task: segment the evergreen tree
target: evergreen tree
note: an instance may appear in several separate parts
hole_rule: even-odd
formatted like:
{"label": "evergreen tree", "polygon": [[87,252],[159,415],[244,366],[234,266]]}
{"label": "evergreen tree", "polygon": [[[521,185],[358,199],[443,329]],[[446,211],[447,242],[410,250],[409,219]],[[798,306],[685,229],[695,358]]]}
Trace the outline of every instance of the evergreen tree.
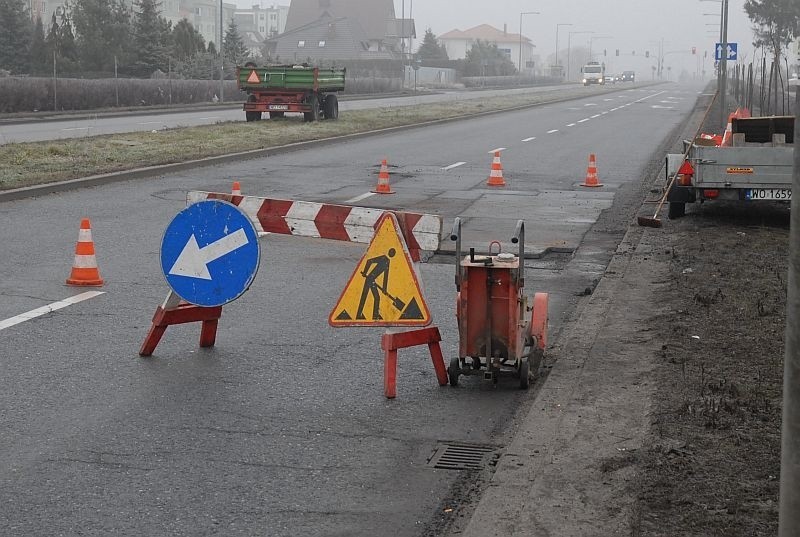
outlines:
{"label": "evergreen tree", "polygon": [[65,12],[60,18],[61,23],[54,12],[53,13],[49,30],[45,39],[46,57],[45,64],[47,65],[45,70],[48,74],[52,72],[54,58],[57,65],[57,70],[62,73],[76,73],[79,71],[78,58],[78,54],[72,27],[67,14]]}
{"label": "evergreen tree", "polygon": [[51,64],[50,54],[48,54],[48,47],[46,41],[42,22],[40,17],[37,17],[32,36],[30,52],[31,65],[30,66],[30,72],[36,74],[40,74],[48,72],[48,68]]}
{"label": "evergreen tree", "polygon": [[72,0],[70,7],[72,14],[72,22],[77,35],[76,47],[82,68],[88,71],[113,71],[115,55],[121,65],[127,64],[130,51],[131,31],[130,13],[122,0]]}
{"label": "evergreen tree", "polygon": [[442,43],[441,45],[429,27],[425,33],[423,41],[417,52],[417,58],[423,60],[427,59],[438,60],[444,60],[448,59],[447,51]]}
{"label": "evergreen tree", "polygon": [[207,51],[209,54],[213,54],[215,55],[217,54],[217,50],[215,45],[213,41],[210,41],[208,44]]}
{"label": "evergreen tree", "polygon": [[14,73],[27,73],[30,66],[30,58],[29,53],[32,34],[32,26],[29,19],[26,4],[23,0],[0,0],[0,69],[8,70]]}
{"label": "evergreen tree", "polygon": [[161,3],[156,0],[134,0],[135,10],[133,25],[133,51],[134,59],[132,67],[133,72],[141,76],[148,76],[154,71],[159,69],[166,72],[168,68],[168,62],[171,39],[171,24],[159,15]]}
{"label": "evergreen tree", "polygon": [[188,20],[184,18],[177,23],[173,29],[172,34],[172,53],[175,58],[179,60],[186,60],[195,56],[196,54],[205,52],[205,46],[204,39]]}
{"label": "evergreen tree", "polygon": [[517,71],[513,63],[507,55],[498,49],[497,45],[488,43],[487,41],[477,40],[466,54],[466,58],[463,62],[464,67],[463,71],[466,76],[504,76],[513,74]]}
{"label": "evergreen tree", "polygon": [[223,53],[226,66],[242,66],[249,58],[249,52],[244,43],[242,38],[239,34],[235,21],[232,18],[226,31],[223,43]]}

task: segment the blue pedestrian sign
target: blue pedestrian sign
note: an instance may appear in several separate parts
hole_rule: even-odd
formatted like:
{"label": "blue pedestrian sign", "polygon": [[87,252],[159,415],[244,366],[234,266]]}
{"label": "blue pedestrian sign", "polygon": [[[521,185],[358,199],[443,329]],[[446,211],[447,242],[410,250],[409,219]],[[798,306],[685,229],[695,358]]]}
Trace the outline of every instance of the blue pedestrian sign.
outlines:
{"label": "blue pedestrian sign", "polygon": [[246,291],[252,282],[259,266],[260,252],[256,230],[247,216],[235,205],[223,200],[206,200],[192,204],[177,214],[168,226],[163,236],[160,255],[162,271],[171,289],[185,301],[200,306],[208,307],[221,306],[236,299]]}
{"label": "blue pedestrian sign", "polygon": [[[736,61],[738,58],[738,43],[727,43],[725,59],[729,61]],[[719,61],[723,59],[723,48],[722,43],[716,43],[715,52],[715,60]]]}

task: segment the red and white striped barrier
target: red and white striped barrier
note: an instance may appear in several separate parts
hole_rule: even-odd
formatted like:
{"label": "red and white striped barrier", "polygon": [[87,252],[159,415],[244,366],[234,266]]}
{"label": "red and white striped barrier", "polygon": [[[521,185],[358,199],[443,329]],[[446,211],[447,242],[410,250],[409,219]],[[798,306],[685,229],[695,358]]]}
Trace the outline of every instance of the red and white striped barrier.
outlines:
{"label": "red and white striped barrier", "polygon": [[[246,213],[259,233],[273,233],[365,243],[369,243],[374,235],[374,228],[385,209],[368,208],[299,201],[275,199],[252,196],[238,196],[229,194],[200,191],[190,191],[187,195],[187,205],[207,199],[223,199],[236,205]],[[397,217],[408,247],[412,252],[420,250],[435,251],[439,249],[442,224],[441,216],[436,215],[398,211],[393,211]]]}

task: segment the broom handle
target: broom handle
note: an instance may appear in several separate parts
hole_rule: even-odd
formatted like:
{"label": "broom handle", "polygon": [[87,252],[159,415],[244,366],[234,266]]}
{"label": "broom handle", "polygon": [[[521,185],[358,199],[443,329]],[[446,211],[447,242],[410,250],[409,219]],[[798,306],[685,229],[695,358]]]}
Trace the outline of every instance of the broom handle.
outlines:
{"label": "broom handle", "polygon": [[[716,91],[705,113],[694,136],[684,152],[682,161],[685,161],[688,157],[690,151],[694,142],[700,134],[706,119],[718,95],[719,91]],[[654,214],[653,219],[656,219],[678,175],[676,172],[668,184],[660,201],[658,204]]]}

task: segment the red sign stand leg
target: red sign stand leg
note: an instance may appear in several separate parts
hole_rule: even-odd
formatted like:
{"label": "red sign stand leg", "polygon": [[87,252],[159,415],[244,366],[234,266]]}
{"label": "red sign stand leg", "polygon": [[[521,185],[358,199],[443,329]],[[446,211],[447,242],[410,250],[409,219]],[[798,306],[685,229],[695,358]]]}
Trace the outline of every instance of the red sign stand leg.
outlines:
{"label": "red sign stand leg", "polygon": [[396,397],[397,349],[427,344],[440,387],[448,384],[448,378],[440,345],[441,337],[438,329],[436,326],[397,333],[385,333],[381,340],[381,348],[385,351],[384,374],[384,391],[387,398],[392,399]]}
{"label": "red sign stand leg", "polygon": [[215,343],[216,333],[219,319],[222,313],[222,306],[210,307],[203,307],[181,301],[178,295],[171,291],[163,303],[158,307],[153,317],[152,324],[139,352],[139,356],[146,357],[151,356],[168,326],[192,322],[202,322],[200,338],[200,347],[212,347]]}

